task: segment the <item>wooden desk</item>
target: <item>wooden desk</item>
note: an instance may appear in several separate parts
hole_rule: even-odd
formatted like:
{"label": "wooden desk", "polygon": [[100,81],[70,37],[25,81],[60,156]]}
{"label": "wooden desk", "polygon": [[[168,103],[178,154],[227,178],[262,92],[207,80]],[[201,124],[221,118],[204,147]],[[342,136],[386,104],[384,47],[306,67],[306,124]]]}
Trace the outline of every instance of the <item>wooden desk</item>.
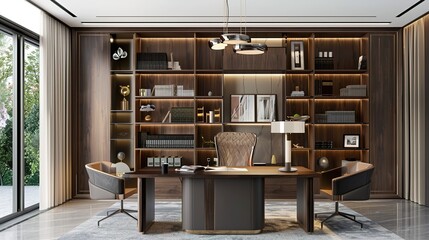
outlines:
{"label": "wooden desk", "polygon": [[[155,211],[155,183],[154,179],[161,177],[166,178],[170,177],[186,179],[186,178],[193,179],[241,179],[245,178],[247,179],[284,178],[297,178],[297,220],[300,226],[307,232],[314,232],[314,205],[313,182],[313,177],[319,177],[319,174],[308,168],[297,166],[298,171],[291,173],[278,172],[278,166],[254,166],[252,167],[246,167],[248,171],[229,171],[217,172],[203,171],[195,173],[180,173],[170,169],[169,174],[161,174],[160,169],[145,169],[134,172],[124,174],[124,178],[138,178],[138,231],[144,233],[154,221]],[[184,222],[189,219],[183,219]],[[182,206],[187,203],[182,203]],[[263,190],[261,194],[263,195]]]}

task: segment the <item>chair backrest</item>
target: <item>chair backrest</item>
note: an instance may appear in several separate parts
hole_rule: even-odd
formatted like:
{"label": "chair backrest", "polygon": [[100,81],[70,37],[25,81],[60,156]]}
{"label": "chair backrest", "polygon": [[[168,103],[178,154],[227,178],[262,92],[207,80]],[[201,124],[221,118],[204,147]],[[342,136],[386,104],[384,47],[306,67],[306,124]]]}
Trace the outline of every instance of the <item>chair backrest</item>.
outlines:
{"label": "chair backrest", "polygon": [[242,132],[221,132],[216,135],[214,139],[219,165],[224,166],[251,166],[253,162],[253,155],[254,149],[256,145],[257,139],[256,135],[254,133]]}
{"label": "chair backrest", "polygon": [[111,163],[103,161],[104,162],[98,162],[90,163],[85,165],[89,178],[89,183],[99,188],[114,194],[124,194],[125,190],[125,180],[110,173],[112,172]]}
{"label": "chair backrest", "polygon": [[352,162],[343,162],[343,175],[332,180],[332,192],[334,196],[336,196],[342,200],[366,200],[370,198],[370,192],[371,178],[375,167],[371,164],[358,161],[354,161]]}

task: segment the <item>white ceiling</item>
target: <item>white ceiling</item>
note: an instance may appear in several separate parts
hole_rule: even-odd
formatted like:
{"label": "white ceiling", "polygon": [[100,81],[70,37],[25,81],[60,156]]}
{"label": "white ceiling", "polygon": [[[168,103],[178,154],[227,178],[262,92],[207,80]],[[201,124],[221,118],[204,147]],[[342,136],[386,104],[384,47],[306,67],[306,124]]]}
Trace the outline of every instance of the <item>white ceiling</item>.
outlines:
{"label": "white ceiling", "polygon": [[[429,11],[429,0],[246,0],[229,0],[229,27],[237,26],[256,27],[402,27]],[[76,0],[26,0],[43,9],[62,21],[72,27],[225,27],[225,0],[219,0]],[[416,4],[419,4],[400,17],[397,16]],[[57,1],[64,9],[53,3]],[[72,17],[65,9],[77,17]]]}

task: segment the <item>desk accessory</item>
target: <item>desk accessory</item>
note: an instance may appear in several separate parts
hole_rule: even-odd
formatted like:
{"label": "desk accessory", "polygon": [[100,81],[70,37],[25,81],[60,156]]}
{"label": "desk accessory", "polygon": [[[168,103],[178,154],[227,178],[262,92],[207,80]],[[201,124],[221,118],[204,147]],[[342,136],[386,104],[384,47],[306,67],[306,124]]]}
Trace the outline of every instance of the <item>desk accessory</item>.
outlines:
{"label": "desk accessory", "polygon": [[305,133],[305,122],[303,121],[278,121],[274,122],[271,122],[271,133],[282,133],[284,134],[285,148],[285,167],[283,168],[279,168],[279,171],[286,172],[295,172],[297,168],[292,168],[291,165],[291,142],[288,138],[288,134],[295,133]]}

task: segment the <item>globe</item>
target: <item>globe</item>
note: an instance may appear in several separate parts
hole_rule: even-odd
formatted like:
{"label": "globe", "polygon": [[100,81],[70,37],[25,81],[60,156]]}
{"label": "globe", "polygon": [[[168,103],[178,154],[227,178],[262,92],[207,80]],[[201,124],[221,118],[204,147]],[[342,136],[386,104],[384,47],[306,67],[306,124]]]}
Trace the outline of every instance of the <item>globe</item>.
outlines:
{"label": "globe", "polygon": [[320,158],[319,158],[318,162],[320,167],[324,170],[326,170],[329,166],[329,161],[327,157],[322,157]]}
{"label": "globe", "polygon": [[121,161],[123,161],[124,160],[126,156],[124,152],[120,152],[117,154],[117,158]]}

